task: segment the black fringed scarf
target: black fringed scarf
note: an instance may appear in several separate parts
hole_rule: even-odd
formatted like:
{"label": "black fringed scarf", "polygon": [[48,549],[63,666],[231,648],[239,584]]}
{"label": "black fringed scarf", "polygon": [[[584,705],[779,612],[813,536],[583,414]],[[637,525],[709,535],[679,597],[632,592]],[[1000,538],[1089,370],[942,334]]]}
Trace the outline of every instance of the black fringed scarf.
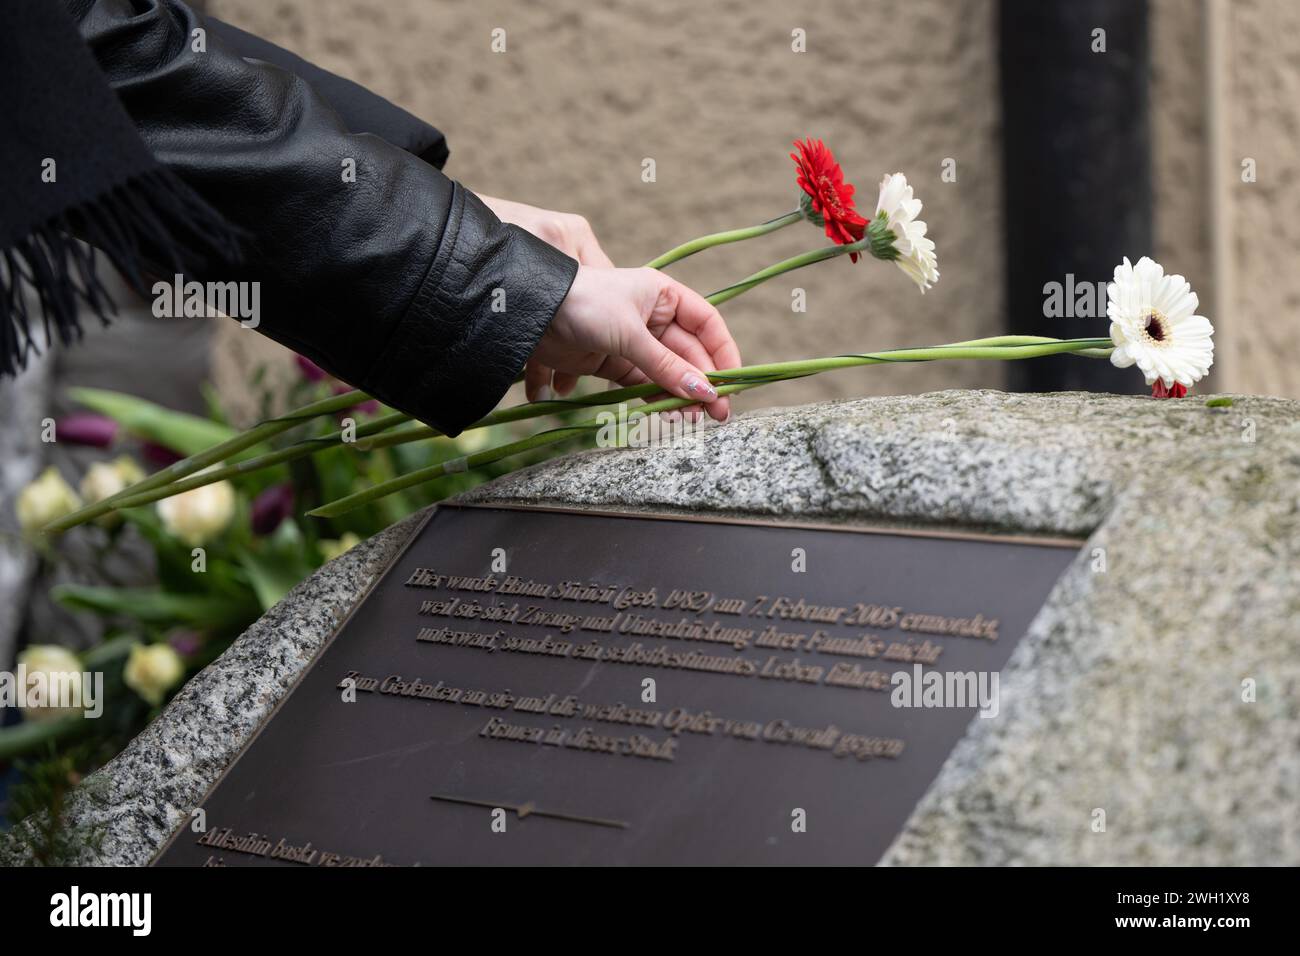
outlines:
{"label": "black fringed scarf", "polygon": [[78,314],[84,306],[106,323],[114,307],[97,277],[94,252],[74,240],[79,239],[101,250],[139,294],[147,295],[146,272],[166,268],[183,274],[239,258],[239,233],[176,176],[154,159],[59,0],[8,0],[0,33],[0,86],[6,101],[0,113],[0,375],[15,375],[37,348],[24,284],[35,290],[47,341],[72,342],[81,336]]}

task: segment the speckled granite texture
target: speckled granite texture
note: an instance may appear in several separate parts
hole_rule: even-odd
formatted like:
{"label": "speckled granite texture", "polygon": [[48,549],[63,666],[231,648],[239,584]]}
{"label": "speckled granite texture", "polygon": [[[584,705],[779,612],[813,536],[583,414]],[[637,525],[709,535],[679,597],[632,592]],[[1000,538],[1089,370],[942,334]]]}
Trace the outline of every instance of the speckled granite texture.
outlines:
{"label": "speckled granite texture", "polygon": [[[404,545],[418,523],[414,515],[345,553],[303,582],[243,634],[224,654],[190,681],[159,716],[110,763],[89,778],[69,797],[66,824],[98,845],[65,862],[88,865],[146,865],[239,752],[378,573]],[[0,833],[0,866],[26,863],[26,847],[10,835]]]}
{"label": "speckled granite texture", "polygon": [[[952,391],[763,411],[711,430],[681,448],[589,452],[557,459],[474,490],[466,499],[623,509],[755,514],[877,523],[929,524],[1086,535],[1089,543],[1055,589],[1001,676],[1001,715],[973,724],[883,861],[887,864],[1300,864],[1300,402],[1237,396],[1231,408],[1208,409],[1201,397],[1170,401],[1072,393],[1040,396]],[[183,691],[161,716],[71,802],[71,822],[103,831],[102,847],[82,862],[144,863],[177,825],[291,682],[366,582],[411,532],[408,520],[326,567],[300,586]],[[1241,699],[1246,680],[1253,681],[1255,702]]]}

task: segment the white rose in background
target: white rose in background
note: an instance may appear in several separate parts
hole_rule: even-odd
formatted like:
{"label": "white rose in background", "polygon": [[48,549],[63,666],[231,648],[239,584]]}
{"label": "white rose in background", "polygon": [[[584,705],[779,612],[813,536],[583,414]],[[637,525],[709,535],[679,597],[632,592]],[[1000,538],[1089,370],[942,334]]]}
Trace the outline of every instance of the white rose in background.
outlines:
{"label": "white rose in background", "polygon": [[1110,335],[1115,347],[1110,360],[1117,367],[1138,366],[1158,397],[1180,397],[1207,373],[1213,362],[1213,327],[1207,318],[1195,314],[1200,301],[1182,275],[1165,275],[1163,266],[1143,256],[1134,267],[1126,257],[1114,272],[1114,281],[1107,285],[1107,315],[1111,322]]}
{"label": "white rose in background", "polygon": [[[939,277],[934,242],[927,237],[927,224],[917,218],[923,207],[922,201],[915,198],[905,175],[900,172],[885,176],[881,183],[876,210],[876,216],[869,228],[872,235],[872,252],[879,258],[891,258],[918,286],[923,294]],[[891,233],[894,256],[880,255],[876,249],[881,232]]]}
{"label": "white rose in background", "polygon": [[[31,645],[17,656],[17,663],[25,668],[28,682],[36,674],[44,675],[44,686],[49,689],[61,682],[74,682],[79,686],[82,680],[83,667],[78,657],[66,648],[54,645]],[[27,720],[37,721],[50,720],[83,713],[80,707],[65,708],[40,705],[24,707],[24,714]],[[65,678],[57,678],[56,675],[72,675]]]}
{"label": "white rose in background", "polygon": [[184,675],[184,664],[180,656],[168,643],[159,643],[147,645],[137,645],[132,648],[124,669],[123,678],[125,684],[152,706],[158,706],[168,690],[180,683]]}
{"label": "white rose in background", "polygon": [[50,466],[36,479],[27,485],[19,494],[16,502],[15,511],[20,525],[24,531],[34,532],[47,523],[71,513],[81,507],[81,502],[76,493],[55,467]]}
{"label": "white rose in background", "polygon": [[[111,462],[99,462],[92,464],[83,477],[79,487],[81,496],[87,504],[93,504],[111,497],[145,477],[143,470],[128,456],[123,455]],[[98,520],[105,526],[110,526],[116,522],[110,519],[118,516],[110,515]]]}
{"label": "white rose in background", "polygon": [[158,512],[167,531],[191,546],[198,546],[221,534],[231,523],[235,510],[235,490],[228,481],[220,481],[193,489],[159,501],[157,505]]}
{"label": "white rose in background", "polygon": [[319,541],[319,548],[326,563],[342,555],[360,543],[360,537],[355,533],[350,531],[345,533],[338,539],[324,539]]}

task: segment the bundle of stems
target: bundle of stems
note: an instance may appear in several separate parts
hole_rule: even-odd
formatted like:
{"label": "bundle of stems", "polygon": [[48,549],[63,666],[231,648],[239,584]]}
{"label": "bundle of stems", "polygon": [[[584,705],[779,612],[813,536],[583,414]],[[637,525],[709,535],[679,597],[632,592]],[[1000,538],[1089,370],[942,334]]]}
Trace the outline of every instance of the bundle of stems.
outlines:
{"label": "bundle of stems", "polygon": [[[346,439],[343,429],[231,464],[233,456],[319,417],[337,414],[369,399],[364,392],[353,390],[309,404],[262,422],[239,435],[164,468],[112,496],[82,508],[46,526],[46,533],[59,533],[118,510],[137,507],[202,486],[284,464],[339,446]],[[1108,356],[1113,346],[1110,338],[1063,339],[1008,335],[920,348],[905,348],[739,367],[708,374],[720,395],[734,394],[777,382],[865,365],[946,360],[1015,360],[1067,353],[1096,358]],[[511,442],[418,470],[327,503],[308,514],[331,518],[401,490],[539,448],[594,435],[604,424],[601,415],[551,428]],[[618,405],[663,394],[660,386],[649,383],[567,398],[527,403],[495,411],[469,426],[469,430],[588,408]],[[355,427],[351,443],[358,452],[441,437],[441,431],[394,411]],[[869,237],[857,243],[820,247],[777,263],[707,297],[716,306],[778,275],[848,253],[869,251]],[[803,218],[796,212],[747,229],[712,234],[682,245],[648,263],[657,269],[708,247],[768,233]],[[692,400],[666,396],[636,407],[637,414],[667,412],[695,404]]]}

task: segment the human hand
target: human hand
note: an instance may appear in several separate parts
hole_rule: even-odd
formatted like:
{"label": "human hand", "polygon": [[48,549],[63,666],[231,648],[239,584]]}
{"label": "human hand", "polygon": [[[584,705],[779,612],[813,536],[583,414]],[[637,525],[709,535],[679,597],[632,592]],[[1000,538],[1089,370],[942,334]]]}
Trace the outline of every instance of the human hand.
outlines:
{"label": "human hand", "polygon": [[[501,221],[519,226],[578,261],[580,265],[612,268],[614,264],[604,252],[587,220],[579,215],[552,211],[526,204],[479,194],[479,198]],[[529,358],[525,368],[526,387],[530,400],[549,399],[553,394],[568,395],[576,385],[578,376],[554,370],[534,358]]]}
{"label": "human hand", "polygon": [[[718,396],[705,373],[739,366],[741,355],[719,312],[699,294],[655,269],[611,269],[580,266],[571,288],[529,361],[556,373],[556,380],[592,374],[626,386],[652,381],[676,397],[699,400],[710,416],[722,422],[729,416],[729,399]],[[539,400],[545,381],[526,370],[525,385],[529,400]],[[699,406],[689,406],[683,411],[692,418],[699,416]]]}
{"label": "human hand", "polygon": [[557,212],[525,204],[479,194],[479,198],[501,221],[517,225],[585,265],[613,267],[613,263],[601,248],[589,223],[580,215]]}

